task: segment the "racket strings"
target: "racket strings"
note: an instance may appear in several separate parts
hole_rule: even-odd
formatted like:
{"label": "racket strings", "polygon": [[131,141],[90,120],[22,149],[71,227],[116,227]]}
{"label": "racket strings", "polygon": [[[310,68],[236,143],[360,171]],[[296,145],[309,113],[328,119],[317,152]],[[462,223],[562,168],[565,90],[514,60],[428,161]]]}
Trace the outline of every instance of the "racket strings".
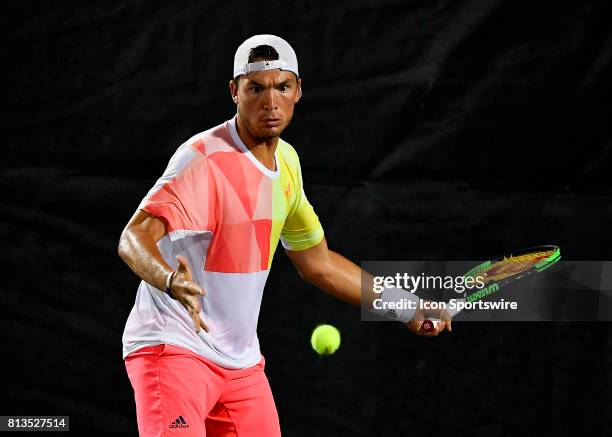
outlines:
{"label": "racket strings", "polygon": [[477,273],[478,276],[482,276],[485,283],[498,281],[520,273],[529,269],[543,260],[549,258],[555,251],[546,251],[544,252],[537,252],[524,254],[516,256],[511,256],[502,260],[495,262],[485,269]]}

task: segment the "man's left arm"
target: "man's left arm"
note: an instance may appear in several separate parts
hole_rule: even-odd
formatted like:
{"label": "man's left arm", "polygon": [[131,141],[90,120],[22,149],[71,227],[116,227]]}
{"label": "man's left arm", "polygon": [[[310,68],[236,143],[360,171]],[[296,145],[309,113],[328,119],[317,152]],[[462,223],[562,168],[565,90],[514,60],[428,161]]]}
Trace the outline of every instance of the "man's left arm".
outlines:
{"label": "man's left arm", "polygon": [[[288,256],[303,279],[331,295],[348,303],[367,309],[371,309],[374,301],[380,296],[373,291],[373,277],[358,266],[343,256],[329,249],[324,237],[321,242],[310,248],[298,251],[286,250]],[[449,319],[436,324],[435,330],[428,334],[424,334],[421,330],[422,320],[434,314],[425,314],[421,309],[417,309],[412,319],[405,324],[412,332],[429,336],[436,336],[446,328],[451,331],[451,323]],[[362,291],[362,280],[364,284]]]}

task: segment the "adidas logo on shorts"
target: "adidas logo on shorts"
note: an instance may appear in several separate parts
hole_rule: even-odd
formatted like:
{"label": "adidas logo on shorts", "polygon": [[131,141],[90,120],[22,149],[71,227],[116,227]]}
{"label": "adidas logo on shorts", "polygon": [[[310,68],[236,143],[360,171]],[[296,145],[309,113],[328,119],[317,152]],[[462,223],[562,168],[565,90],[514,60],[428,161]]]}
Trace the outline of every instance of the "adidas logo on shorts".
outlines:
{"label": "adidas logo on shorts", "polygon": [[173,421],[169,426],[169,428],[173,429],[178,428],[189,428],[189,426],[181,414],[175,421]]}
{"label": "adidas logo on shorts", "polygon": [[386,317],[391,318],[395,318],[395,320],[398,316],[395,310],[391,309],[390,309],[383,315]]}

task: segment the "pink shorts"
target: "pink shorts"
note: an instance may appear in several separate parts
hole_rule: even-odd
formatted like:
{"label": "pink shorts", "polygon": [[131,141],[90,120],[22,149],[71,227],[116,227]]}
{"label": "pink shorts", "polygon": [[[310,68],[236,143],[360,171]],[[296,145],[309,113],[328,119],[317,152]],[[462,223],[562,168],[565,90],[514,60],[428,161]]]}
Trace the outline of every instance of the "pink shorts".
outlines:
{"label": "pink shorts", "polygon": [[217,437],[224,436],[248,437],[253,436],[277,437],[281,435],[278,416],[269,384],[264,372],[265,361],[263,357],[259,363],[249,368],[232,370],[223,368],[185,348],[166,344],[142,348],[125,358],[126,369],[135,394],[138,427],[140,436],[165,436],[169,435]]}

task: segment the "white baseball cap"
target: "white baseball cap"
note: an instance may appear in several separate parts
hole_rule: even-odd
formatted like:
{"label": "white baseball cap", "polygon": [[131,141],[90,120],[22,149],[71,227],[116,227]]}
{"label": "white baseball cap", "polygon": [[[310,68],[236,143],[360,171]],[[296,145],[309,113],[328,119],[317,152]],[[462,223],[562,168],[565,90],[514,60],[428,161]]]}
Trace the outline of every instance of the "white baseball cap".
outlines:
{"label": "white baseball cap", "polygon": [[[265,70],[276,69],[291,71],[299,78],[298,63],[296,55],[293,49],[288,42],[278,36],[267,34],[261,34],[252,36],[243,42],[238,48],[235,54],[234,61],[234,65],[233,78],[253,72]],[[249,63],[248,58],[249,58],[250,50],[261,45],[267,45],[273,47],[279,55],[279,60],[264,61]]]}

